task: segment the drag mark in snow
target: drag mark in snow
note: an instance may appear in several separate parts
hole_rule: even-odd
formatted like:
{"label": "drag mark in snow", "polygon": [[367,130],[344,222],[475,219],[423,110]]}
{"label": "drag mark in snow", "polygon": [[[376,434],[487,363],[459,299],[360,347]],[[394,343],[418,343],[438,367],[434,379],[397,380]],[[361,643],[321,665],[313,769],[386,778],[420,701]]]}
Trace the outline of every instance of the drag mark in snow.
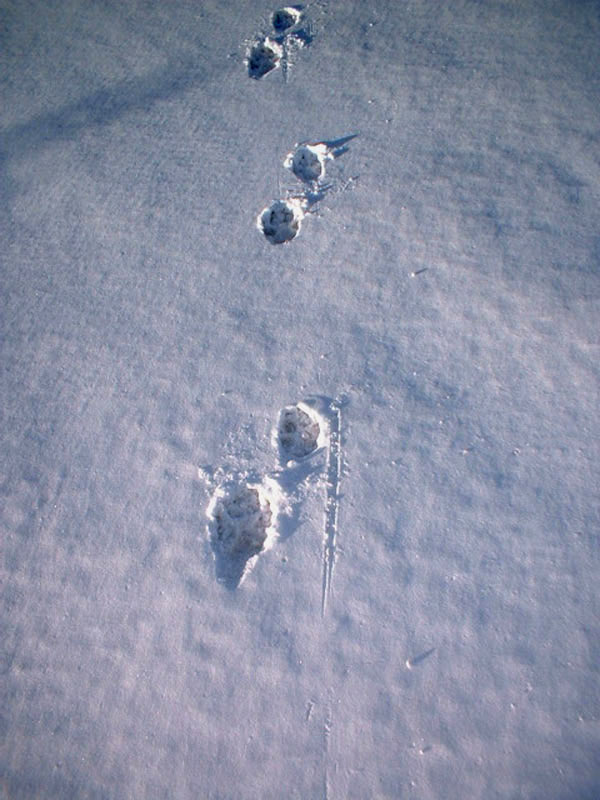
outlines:
{"label": "drag mark in snow", "polygon": [[336,541],[338,533],[339,500],[340,496],[340,484],[342,471],[341,414],[341,408],[336,402],[330,402],[330,424],[329,443],[327,463],[327,486],[325,518],[322,587],[322,616],[325,613],[329,596],[331,592],[333,570],[336,552]]}
{"label": "drag mark in snow", "polygon": [[332,714],[331,705],[327,709],[327,713],[324,725],[324,759],[325,763],[324,774],[324,790],[323,794],[324,800],[328,800],[329,794],[329,772],[328,768],[329,764],[329,742],[332,725]]}

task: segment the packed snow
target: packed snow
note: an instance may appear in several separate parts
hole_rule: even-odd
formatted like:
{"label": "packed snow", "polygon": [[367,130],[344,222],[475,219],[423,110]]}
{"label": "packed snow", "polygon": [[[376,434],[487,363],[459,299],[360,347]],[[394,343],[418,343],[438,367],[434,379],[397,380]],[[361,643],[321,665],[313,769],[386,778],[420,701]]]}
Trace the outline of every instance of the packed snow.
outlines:
{"label": "packed snow", "polygon": [[600,7],[590,0],[315,1],[291,6],[238,0],[161,2],[3,2],[0,47],[0,394],[0,798],[243,800],[406,798],[595,800],[600,797],[599,402]]}

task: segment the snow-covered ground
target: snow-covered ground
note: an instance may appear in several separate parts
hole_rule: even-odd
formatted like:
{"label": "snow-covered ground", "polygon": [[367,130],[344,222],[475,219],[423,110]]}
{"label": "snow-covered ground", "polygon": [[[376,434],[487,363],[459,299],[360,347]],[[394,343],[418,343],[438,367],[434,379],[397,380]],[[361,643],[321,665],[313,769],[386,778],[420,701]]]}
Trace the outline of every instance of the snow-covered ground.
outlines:
{"label": "snow-covered ground", "polygon": [[[290,24],[265,1],[107,2],[2,0],[0,4],[0,487],[0,798],[169,798],[221,800],[416,798],[591,800],[600,797],[599,398],[600,7],[595,0],[399,0],[315,2]],[[299,214],[286,220],[280,208],[267,225],[287,225],[280,245],[263,235],[260,215],[280,199]],[[261,76],[267,46],[277,64]]]}

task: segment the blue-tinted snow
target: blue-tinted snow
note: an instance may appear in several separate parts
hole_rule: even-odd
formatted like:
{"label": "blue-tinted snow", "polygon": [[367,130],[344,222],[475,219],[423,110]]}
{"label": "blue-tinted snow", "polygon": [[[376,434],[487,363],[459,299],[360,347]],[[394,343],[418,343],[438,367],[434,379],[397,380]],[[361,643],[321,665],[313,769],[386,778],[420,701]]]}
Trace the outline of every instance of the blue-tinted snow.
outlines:
{"label": "blue-tinted snow", "polygon": [[[1,513],[0,759],[2,796],[13,798],[530,798],[591,800],[600,794],[598,546],[598,349],[600,157],[600,15],[597,2],[351,2],[308,5],[312,42],[292,54],[290,67],[251,81],[244,62],[249,43],[268,33],[274,6],[264,2],[86,3],[5,2],[0,33]],[[286,494],[277,541],[234,592],[217,582],[205,515],[216,486],[239,477],[275,481]],[[300,186],[281,163],[297,142],[330,140],[360,133],[327,173],[335,185],[311,211],[293,242],[272,247],[255,228],[259,210]],[[271,441],[281,408],[313,397],[342,409],[340,492],[327,488],[327,452],[286,468]],[[338,502],[330,594],[322,615],[327,500]]]}

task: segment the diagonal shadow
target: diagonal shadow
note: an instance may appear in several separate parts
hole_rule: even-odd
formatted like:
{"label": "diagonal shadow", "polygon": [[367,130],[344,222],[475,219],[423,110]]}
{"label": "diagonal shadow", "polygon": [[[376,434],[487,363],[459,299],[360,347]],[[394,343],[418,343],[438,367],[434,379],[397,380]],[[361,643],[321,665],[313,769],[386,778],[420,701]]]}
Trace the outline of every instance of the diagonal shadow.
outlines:
{"label": "diagonal shadow", "polygon": [[50,112],[38,115],[25,123],[12,126],[0,132],[0,169],[5,168],[7,160],[33,150],[39,149],[57,140],[70,138],[82,129],[92,126],[102,126],[110,123],[130,112],[138,110],[149,110],[154,103],[168,99],[204,82],[207,78],[206,68],[190,55],[177,59],[172,59],[166,67],[143,76],[122,81],[112,86],[97,90],[77,101]]}

